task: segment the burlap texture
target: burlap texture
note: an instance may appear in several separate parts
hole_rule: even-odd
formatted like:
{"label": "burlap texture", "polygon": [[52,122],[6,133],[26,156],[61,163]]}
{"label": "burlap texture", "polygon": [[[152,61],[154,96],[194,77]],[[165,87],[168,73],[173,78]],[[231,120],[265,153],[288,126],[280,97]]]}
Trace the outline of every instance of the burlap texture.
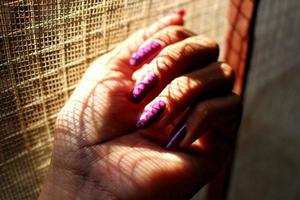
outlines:
{"label": "burlap texture", "polygon": [[82,75],[93,59],[107,52],[137,29],[141,28],[177,8],[185,8],[187,13],[186,20],[186,26],[195,32],[215,37],[222,47],[225,36],[227,8],[227,1],[219,0],[105,0],[2,0],[0,10],[0,33],[0,143],[0,199],[33,199],[37,197],[50,162],[50,158],[53,139],[53,126],[57,113],[68,99]]}

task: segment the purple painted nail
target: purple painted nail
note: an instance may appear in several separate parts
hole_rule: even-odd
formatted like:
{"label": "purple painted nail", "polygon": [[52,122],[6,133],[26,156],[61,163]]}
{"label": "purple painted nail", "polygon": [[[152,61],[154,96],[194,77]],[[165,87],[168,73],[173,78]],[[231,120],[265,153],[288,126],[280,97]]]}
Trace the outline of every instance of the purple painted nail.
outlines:
{"label": "purple painted nail", "polygon": [[185,136],[187,131],[186,124],[185,124],[180,127],[180,128],[176,130],[174,135],[171,138],[167,144],[165,148],[167,149],[171,149],[177,146],[182,141]]}
{"label": "purple painted nail", "polygon": [[141,116],[139,120],[136,125],[138,127],[136,128],[142,129],[147,127],[148,126],[160,116],[163,112],[165,108],[166,104],[163,100],[160,100],[156,102],[148,109],[144,110],[144,111]]}
{"label": "purple painted nail", "polygon": [[134,53],[130,59],[130,63],[132,66],[136,66],[140,64],[146,60],[150,56],[161,48],[161,44],[157,41],[152,41],[152,42],[137,50],[138,51]]}
{"label": "purple painted nail", "polygon": [[154,72],[150,72],[136,85],[134,87],[130,95],[131,100],[135,103],[136,103],[140,102],[153,87],[154,87],[158,80],[158,78]]}

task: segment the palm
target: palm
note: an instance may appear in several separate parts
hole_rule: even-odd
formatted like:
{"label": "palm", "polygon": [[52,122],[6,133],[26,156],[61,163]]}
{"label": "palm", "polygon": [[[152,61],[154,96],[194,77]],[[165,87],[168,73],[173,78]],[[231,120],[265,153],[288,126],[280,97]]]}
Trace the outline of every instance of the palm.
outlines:
{"label": "palm", "polygon": [[89,157],[91,162],[89,170],[89,179],[94,182],[105,182],[104,191],[113,191],[113,195],[120,197],[126,197],[129,199],[167,199],[173,197],[172,199],[185,199],[196,191],[211,177],[211,173],[215,170],[216,165],[210,162],[208,155],[198,149],[191,154],[167,151],[146,139],[140,136],[137,131],[128,135],[117,138],[101,145],[95,145],[89,148],[88,152],[90,153]]}
{"label": "palm", "polygon": [[[94,183],[104,182],[105,186],[101,185],[101,190],[114,191],[115,195],[121,197],[126,195],[130,199],[141,197],[151,197],[151,193],[162,195],[154,198],[165,198],[170,195],[178,198],[180,194],[185,197],[194,193],[197,188],[200,188],[216,169],[217,165],[207,158],[211,157],[199,148],[193,149],[192,153],[173,152],[167,151],[156,144],[141,136],[141,131],[137,131],[134,127],[140,113],[144,107],[143,103],[139,104],[133,104],[128,97],[130,91],[135,81],[131,80],[132,70],[126,63],[120,62],[108,62],[104,64],[99,60],[89,69],[80,85],[67,105],[64,112],[61,113],[58,121],[68,122],[63,126],[59,125],[57,126],[67,128],[68,135],[63,138],[55,141],[55,147],[60,154],[65,154],[64,152],[74,152],[67,155],[71,158],[65,160],[65,155],[62,157],[56,157],[61,166],[67,166]],[[74,137],[76,142],[71,144],[65,141],[74,141]],[[76,108],[76,112],[70,110],[67,108]],[[185,185],[189,186],[187,188],[181,187]],[[68,112],[68,116],[63,114]],[[173,191],[166,193],[164,191]],[[70,113],[74,113],[70,117]]]}

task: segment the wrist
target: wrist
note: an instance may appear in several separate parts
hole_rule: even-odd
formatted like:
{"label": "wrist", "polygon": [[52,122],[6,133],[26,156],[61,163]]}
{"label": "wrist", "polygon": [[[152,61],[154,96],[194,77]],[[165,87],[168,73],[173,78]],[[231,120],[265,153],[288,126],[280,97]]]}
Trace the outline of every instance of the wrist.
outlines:
{"label": "wrist", "polygon": [[74,199],[74,194],[71,189],[72,188],[70,184],[70,177],[68,177],[66,173],[61,169],[55,168],[51,165],[50,166],[45,181],[42,187],[42,190],[39,196],[39,200],[58,199],[63,199],[67,200],[70,199]]}
{"label": "wrist", "polygon": [[57,168],[51,165],[48,172],[46,179],[41,192],[38,199],[41,200],[45,200],[62,199],[66,200],[83,199],[95,199],[95,198],[99,199],[116,200],[118,199],[113,193],[106,190],[102,184],[97,181],[90,180],[88,177],[84,177],[81,175],[77,175],[68,170]]}

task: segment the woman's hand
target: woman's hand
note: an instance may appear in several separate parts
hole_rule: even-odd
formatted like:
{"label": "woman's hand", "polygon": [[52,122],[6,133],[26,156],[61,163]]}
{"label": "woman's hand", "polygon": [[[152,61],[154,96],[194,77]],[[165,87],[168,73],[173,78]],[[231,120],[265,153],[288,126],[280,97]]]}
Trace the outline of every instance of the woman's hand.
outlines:
{"label": "woman's hand", "polygon": [[231,154],[235,136],[238,128],[241,112],[241,103],[239,97],[231,93],[234,75],[231,67],[221,62],[217,62],[218,54],[218,45],[210,39],[203,36],[198,36],[183,28],[183,13],[181,11],[169,15],[145,29],[134,34],[114,50],[95,61],[89,68],[69,100],[58,116],[55,128],[55,137],[51,165],[39,199],[188,199],[213,177],[225,164]]}

